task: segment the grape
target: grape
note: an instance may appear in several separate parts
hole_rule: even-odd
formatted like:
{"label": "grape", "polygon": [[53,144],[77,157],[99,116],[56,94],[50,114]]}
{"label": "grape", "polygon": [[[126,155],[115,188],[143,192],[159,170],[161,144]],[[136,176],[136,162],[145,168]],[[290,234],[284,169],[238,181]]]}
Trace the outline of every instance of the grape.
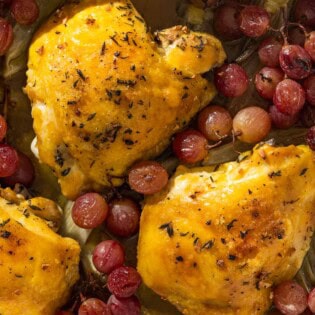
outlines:
{"label": "grape", "polygon": [[11,13],[14,18],[18,23],[23,25],[27,25],[31,24],[36,21],[39,15],[39,8],[35,0],[13,0],[10,10],[11,10]]}
{"label": "grape", "polygon": [[19,164],[19,159],[18,154],[14,148],[8,145],[4,144],[0,144],[0,177],[7,177],[12,175],[17,171]]}
{"label": "grape", "polygon": [[7,52],[11,45],[12,44],[14,35],[13,34],[13,29],[11,24],[6,20],[0,17],[0,56],[2,56]]}
{"label": "grape", "polygon": [[315,125],[315,107],[310,105],[306,104],[303,108],[301,112],[301,121],[304,126],[309,128]]}
{"label": "grape", "polygon": [[261,36],[266,33],[269,27],[270,21],[269,15],[267,11],[262,7],[254,5],[249,5],[244,7],[241,11],[239,16],[240,26],[241,31],[248,37],[257,37]]}
{"label": "grape", "polygon": [[234,40],[242,37],[242,33],[240,29],[239,23],[238,21],[239,9],[238,5],[233,3],[234,4],[228,4],[222,5],[215,10],[214,17],[213,22],[214,20],[214,28],[217,33],[221,37],[226,40]]}
{"label": "grape", "polygon": [[231,116],[227,110],[222,107],[218,106],[210,106],[203,109],[200,113],[198,117],[198,128],[208,140],[217,141],[226,136],[229,135],[232,129],[232,120]]}
{"label": "grape", "polygon": [[298,315],[304,312],[307,307],[307,292],[300,285],[293,281],[285,281],[277,286],[274,290],[274,303],[277,309],[279,309],[283,314],[288,315]]}
{"label": "grape", "polygon": [[307,133],[306,137],[306,141],[310,148],[314,151],[315,151],[315,126],[314,126],[310,128]]}
{"label": "grape", "polygon": [[307,37],[304,46],[305,49],[311,57],[314,63],[315,61],[315,31],[312,31]]}
{"label": "grape", "polygon": [[194,163],[198,162],[202,160],[206,157],[208,152],[207,149],[207,140],[200,132],[195,130],[190,129],[185,131],[184,131],[177,134],[174,139],[172,145],[173,150],[176,156],[184,163]]}
{"label": "grape", "polygon": [[123,265],[125,259],[125,255],[124,250],[120,243],[116,241],[112,240],[105,240],[96,246],[93,252],[93,257],[92,257],[95,268],[100,272],[108,274],[115,269]]}
{"label": "grape", "polygon": [[310,56],[305,49],[300,46],[296,45],[287,45],[283,46],[279,56],[280,65],[282,69],[290,78],[298,80],[306,78],[311,73],[312,65],[312,61]]}
{"label": "grape", "polygon": [[108,212],[108,206],[104,198],[100,195],[96,193],[87,193],[77,198],[72,209],[72,218],[76,225],[82,228],[89,229],[95,228],[101,225],[105,220],[107,216]]}
{"label": "grape", "polygon": [[20,152],[18,152],[18,154],[19,164],[17,169],[14,173],[14,174],[8,177],[3,178],[3,183],[8,186],[14,187],[14,185],[19,183],[20,184],[24,185],[26,187],[30,187],[34,179],[35,175],[35,170],[31,160],[30,161],[29,157],[24,154]]}
{"label": "grape", "polygon": [[85,300],[81,305],[78,312],[78,315],[111,315],[111,312],[109,306],[102,301],[98,299],[94,298],[90,298],[90,299]]}
{"label": "grape", "polygon": [[0,117],[0,142],[3,141],[4,137],[5,138],[7,131],[7,124],[5,119],[1,114]]}
{"label": "grape", "polygon": [[255,79],[255,86],[257,91],[260,96],[266,99],[272,99],[276,88],[277,84],[283,80],[284,76],[283,72],[278,68],[274,68],[264,67],[256,74]]}
{"label": "grape", "polygon": [[110,308],[112,315],[140,315],[141,311],[141,308],[139,300],[134,296],[127,298],[122,299],[117,297],[113,295],[111,295],[107,302]]}
{"label": "grape", "polygon": [[298,0],[296,4],[295,11],[295,20],[307,26],[313,27],[314,29],[315,25],[315,2],[312,0]]}
{"label": "grape", "polygon": [[303,85],[304,91],[305,89],[306,100],[310,105],[315,106],[315,75],[311,75],[304,81]]}
{"label": "grape", "polygon": [[126,198],[121,199],[117,199],[110,202],[109,209],[109,213],[106,222],[107,229],[112,233],[117,236],[125,237],[129,237],[133,235],[137,232],[139,227],[140,213],[139,207],[133,200]]}
{"label": "grape", "polygon": [[110,292],[119,298],[126,298],[130,297],[135,294],[141,283],[142,282],[140,274],[138,273],[136,269],[128,266],[122,266],[114,270],[109,274],[107,282],[107,286]]}
{"label": "grape", "polygon": [[308,306],[312,313],[315,313],[315,288],[313,288],[309,294],[308,297]]}
{"label": "grape", "polygon": [[247,90],[249,82],[248,81],[248,77],[244,69],[240,66],[236,64],[227,64],[222,66],[216,70],[214,80],[216,87],[221,94],[227,97],[236,97],[240,96]]}
{"label": "grape", "polygon": [[260,45],[258,51],[258,55],[261,62],[265,65],[271,67],[277,67],[279,64],[279,55],[282,48],[282,43],[273,37],[267,37]]}
{"label": "grape", "polygon": [[294,125],[297,121],[298,120],[298,116],[296,115],[292,115],[294,116],[284,114],[278,111],[277,107],[273,105],[269,108],[269,112],[272,122],[272,123],[276,128],[281,129],[287,129]]}
{"label": "grape", "polygon": [[253,107],[248,107],[241,110],[237,113],[233,120],[233,129],[236,134],[241,134],[237,137],[242,141],[248,143],[256,143],[264,139],[268,134],[271,128],[271,120],[268,113],[260,107],[252,106]]}
{"label": "grape", "polygon": [[162,190],[166,185],[168,181],[168,174],[164,167],[160,164],[154,161],[144,161],[140,162],[133,166],[129,172],[128,178],[130,187],[137,192],[143,194],[148,195],[156,193]]}
{"label": "grape", "polygon": [[289,29],[288,38],[290,44],[299,45],[303,47],[305,42],[305,34],[303,30],[299,27],[295,26]]}
{"label": "grape", "polygon": [[290,79],[286,79],[282,81],[277,85],[274,95],[273,101],[279,111],[285,114],[290,115],[294,115],[298,113],[302,108],[305,102],[305,92],[300,84]]}

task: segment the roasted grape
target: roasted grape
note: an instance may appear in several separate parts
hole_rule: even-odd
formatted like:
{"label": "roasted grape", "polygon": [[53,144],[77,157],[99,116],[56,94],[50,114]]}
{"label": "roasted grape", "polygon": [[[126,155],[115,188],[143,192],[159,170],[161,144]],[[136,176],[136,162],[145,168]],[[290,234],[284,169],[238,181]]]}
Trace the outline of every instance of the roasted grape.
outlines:
{"label": "roasted grape", "polygon": [[299,0],[296,2],[295,11],[295,17],[296,21],[301,23],[307,26],[313,27],[314,29],[315,25],[315,1],[311,0]]}
{"label": "roasted grape", "polygon": [[94,298],[90,298],[90,299],[85,300],[81,305],[78,312],[78,315],[111,315],[110,309],[108,305],[102,301],[98,299]]}
{"label": "roasted grape", "polygon": [[269,108],[269,112],[272,122],[272,123],[276,128],[281,129],[287,129],[294,125],[297,121],[298,119],[298,115],[287,115],[282,113],[278,110],[276,106],[275,107],[274,105]]}
{"label": "roasted grape", "polygon": [[261,62],[265,65],[269,67],[275,67],[279,66],[279,55],[282,48],[282,43],[275,38],[273,37],[267,37],[260,45],[258,51],[258,55]]}
{"label": "roasted grape", "polygon": [[112,315],[140,315],[141,311],[141,308],[139,300],[134,296],[127,298],[117,298],[116,296],[112,295],[111,295],[107,303],[110,308]]}
{"label": "roasted grape", "polygon": [[11,45],[13,41],[13,30],[12,26],[8,21],[3,18],[0,18],[0,56],[2,56],[7,52]]}
{"label": "roasted grape", "polygon": [[313,288],[309,294],[308,297],[308,306],[311,312],[314,313],[315,313],[315,288]]}
{"label": "roasted grape", "polygon": [[310,105],[315,106],[315,75],[311,75],[304,81],[303,85],[304,91],[305,89],[306,100]]}
{"label": "roasted grape", "polygon": [[309,34],[308,35],[304,44],[304,47],[305,49],[311,57],[314,63],[315,59],[315,31],[313,31]]}
{"label": "roasted grape", "polygon": [[37,19],[39,15],[39,8],[36,1],[34,0],[13,0],[12,4],[11,5],[11,11],[12,15],[18,23],[24,25],[28,25],[34,23]]}
{"label": "roasted grape", "polygon": [[12,147],[6,144],[0,144],[0,177],[7,177],[12,175],[18,170],[19,164],[19,157],[17,151]]}

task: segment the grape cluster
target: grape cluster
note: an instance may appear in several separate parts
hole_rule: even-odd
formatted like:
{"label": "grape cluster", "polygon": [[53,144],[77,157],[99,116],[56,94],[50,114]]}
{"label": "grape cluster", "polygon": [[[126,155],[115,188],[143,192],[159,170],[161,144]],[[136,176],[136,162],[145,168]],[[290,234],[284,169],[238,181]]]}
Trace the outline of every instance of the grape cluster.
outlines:
{"label": "grape cluster", "polygon": [[8,50],[12,44],[14,38],[13,31],[12,23],[9,19],[4,17],[7,15],[7,11],[9,11],[12,18],[18,23],[22,25],[29,25],[35,22],[39,15],[39,8],[36,0],[4,0],[0,2],[1,8],[2,17],[0,17],[0,56],[4,55]]}

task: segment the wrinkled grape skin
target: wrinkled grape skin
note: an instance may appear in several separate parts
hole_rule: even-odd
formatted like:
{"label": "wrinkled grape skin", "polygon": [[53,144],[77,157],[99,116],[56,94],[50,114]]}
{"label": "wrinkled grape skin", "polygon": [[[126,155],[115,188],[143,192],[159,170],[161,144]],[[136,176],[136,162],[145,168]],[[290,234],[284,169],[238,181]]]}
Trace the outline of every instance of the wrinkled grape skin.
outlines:
{"label": "wrinkled grape skin", "polygon": [[258,51],[258,55],[261,62],[265,65],[269,67],[275,67],[279,66],[279,55],[282,48],[282,43],[273,37],[267,37],[260,45]]}
{"label": "wrinkled grape skin", "polygon": [[315,288],[313,288],[310,292],[308,296],[308,306],[312,313],[315,313]]}
{"label": "wrinkled grape skin", "polygon": [[259,37],[266,33],[269,27],[270,20],[268,12],[262,7],[254,5],[249,5],[244,7],[240,13],[239,17],[240,29],[246,36],[251,37]]}
{"label": "wrinkled grape skin", "polygon": [[95,228],[101,225],[105,220],[107,216],[108,212],[108,206],[104,198],[100,195],[96,193],[87,193],[77,198],[72,209],[72,216],[73,220],[78,226],[82,228],[89,229]]}
{"label": "wrinkled grape skin", "polygon": [[304,126],[308,128],[309,128],[315,125],[315,107],[310,105],[306,104],[303,108],[300,114],[300,118],[303,125]]}
{"label": "wrinkled grape skin", "polygon": [[13,34],[13,30],[12,26],[8,21],[3,18],[0,17],[0,56],[2,56],[7,52],[11,45],[12,44],[14,35]]}
{"label": "wrinkled grape skin", "polygon": [[306,141],[310,148],[314,151],[315,151],[315,126],[314,126],[310,128],[307,133],[306,137]]}
{"label": "wrinkled grape skin", "polygon": [[90,299],[84,301],[81,305],[78,312],[78,315],[111,315],[110,309],[108,305],[102,301],[98,299],[94,298],[90,298]]}
{"label": "wrinkled grape skin", "polygon": [[315,75],[310,75],[303,83],[303,87],[305,91],[306,99],[306,100],[310,105],[315,106]]}
{"label": "wrinkled grape skin", "polygon": [[236,97],[240,96],[245,93],[248,87],[249,82],[247,74],[243,68],[237,64],[227,64],[222,66],[216,70],[214,80],[216,87],[221,94],[227,97]]}
{"label": "wrinkled grape skin", "polygon": [[117,268],[110,273],[108,277],[107,284],[108,290],[118,298],[126,298],[130,297],[135,294],[140,285],[142,281],[141,277],[137,270],[131,267],[125,266]]}
{"label": "wrinkled grape skin", "polygon": [[277,286],[274,290],[274,303],[277,309],[279,309],[283,314],[288,315],[298,315],[304,312],[307,307],[307,293],[304,288],[300,286],[300,285],[293,281],[285,281]]}
{"label": "wrinkled grape skin", "polygon": [[301,23],[306,26],[315,27],[315,2],[311,0],[298,0],[296,4],[295,11],[295,19],[296,21]]}
{"label": "wrinkled grape skin", "polygon": [[241,38],[243,35],[240,29],[239,22],[238,23],[239,8],[237,4],[224,4],[215,10],[213,22],[214,28],[218,36],[226,40],[233,40]]}
{"label": "wrinkled grape skin", "polygon": [[308,52],[311,57],[314,63],[315,61],[315,31],[312,31],[307,37],[304,46],[305,50]]}
{"label": "wrinkled grape skin", "polygon": [[303,79],[310,75],[312,67],[312,61],[310,56],[305,49],[300,46],[296,45],[285,45],[282,49],[279,56],[280,65],[282,69],[290,78],[298,80]]}
{"label": "wrinkled grape skin", "polygon": [[276,128],[281,129],[287,129],[291,127],[296,123],[298,119],[298,115],[292,115],[294,116],[284,114],[278,111],[277,107],[273,105],[269,108],[269,112],[271,119],[272,123]]}
{"label": "wrinkled grape skin", "polygon": [[30,187],[34,180],[35,176],[35,170],[32,162],[29,157],[24,154],[18,151],[19,165],[15,173],[8,177],[3,178],[3,183],[8,186],[12,187],[16,184],[21,184],[25,186],[26,187]]}
{"label": "wrinkled grape skin", "polygon": [[255,86],[257,91],[260,96],[266,99],[272,99],[276,88],[277,84],[283,80],[284,76],[283,72],[278,68],[263,67],[256,75],[255,78]]}
{"label": "wrinkled grape skin", "polygon": [[112,315],[140,315],[141,313],[141,306],[139,300],[134,296],[133,296],[129,298],[122,299],[118,298],[113,295],[111,295],[107,302],[110,308]]}
{"label": "wrinkled grape skin", "polygon": [[108,230],[112,233],[117,236],[124,237],[129,237],[133,235],[137,232],[139,227],[140,213],[139,207],[133,200],[126,198],[118,199],[111,201],[109,208],[109,213],[106,222],[106,226]]}
{"label": "wrinkled grape skin", "polygon": [[286,79],[277,84],[276,90],[274,94],[273,101],[279,111],[285,114],[290,115],[294,115],[298,113],[302,108],[305,102],[305,92],[300,84],[290,79]]}
{"label": "wrinkled grape skin", "polygon": [[201,133],[209,140],[214,141],[218,141],[224,137],[230,134],[232,127],[232,118],[228,111],[222,107],[213,105],[205,108],[201,111],[198,117],[198,128]]}
{"label": "wrinkled grape skin", "polygon": [[237,113],[233,120],[233,129],[235,134],[238,135],[238,139],[243,142],[250,143],[256,143],[264,139],[268,134],[271,128],[271,120],[267,112],[261,108],[254,106],[248,107],[241,110]]}
{"label": "wrinkled grape skin", "polygon": [[133,166],[129,172],[128,177],[128,181],[131,188],[137,192],[146,195],[154,194],[160,191],[165,187],[168,182],[168,174],[166,170],[162,165],[157,162],[153,161],[142,161]]}
{"label": "wrinkled grape skin", "polygon": [[39,8],[36,1],[34,0],[13,0],[10,10],[12,15],[19,24],[25,25],[29,25],[35,22],[37,19],[39,15]]}
{"label": "wrinkled grape skin", "polygon": [[103,273],[108,274],[116,268],[122,266],[125,260],[125,255],[124,250],[121,244],[116,241],[112,240],[105,240],[96,246],[94,250],[92,259],[95,267],[98,271]]}
{"label": "wrinkled grape skin", "polygon": [[12,147],[8,145],[4,144],[0,144],[0,177],[7,177],[13,175],[17,170],[19,166],[19,159],[17,151]]}
{"label": "wrinkled grape skin", "polygon": [[206,157],[207,153],[207,140],[201,132],[194,130],[190,129],[177,134],[174,139],[172,145],[173,150],[176,156],[184,163],[195,163],[201,161]]}

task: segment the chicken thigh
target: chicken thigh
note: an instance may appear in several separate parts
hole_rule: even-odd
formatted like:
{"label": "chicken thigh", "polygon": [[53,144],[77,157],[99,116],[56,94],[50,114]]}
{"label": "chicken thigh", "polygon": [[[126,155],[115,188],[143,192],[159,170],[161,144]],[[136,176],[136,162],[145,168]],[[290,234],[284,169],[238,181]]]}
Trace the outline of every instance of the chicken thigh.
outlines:
{"label": "chicken thigh", "polygon": [[[27,200],[8,189],[0,189],[0,315],[54,315],[57,309],[66,303],[72,287],[79,278],[79,260],[80,248],[77,242],[69,238],[63,238],[52,230],[50,222],[58,217],[56,205],[52,201],[42,198],[36,198]],[[37,213],[44,217],[47,221],[33,214]]]}
{"label": "chicken thigh", "polygon": [[64,195],[72,199],[87,190],[99,190],[104,186],[121,184],[128,168],[137,160],[153,158],[162,152],[169,143],[171,135],[185,126],[198,111],[209,103],[216,93],[212,84],[201,76],[201,74],[222,63],[226,57],[220,42],[211,35],[192,32],[185,27],[179,26],[160,32],[153,38],[143,19],[128,0],[84,0],[66,5],[53,16],[37,33],[30,48],[26,91],[32,103],[32,112],[37,140],[37,147],[40,160],[50,166],[58,177]]}
{"label": "chicken thigh", "polygon": [[265,145],[256,147],[252,153],[248,152],[240,156],[239,161],[223,164],[216,170],[206,168],[188,169],[180,167],[164,191],[147,199],[141,218],[140,235],[138,246],[138,268],[146,285],[171,302],[187,315],[230,314],[253,315],[264,314],[271,304],[271,287],[287,279],[292,279],[298,270],[309,247],[315,224],[315,155],[307,146],[274,147]]}

